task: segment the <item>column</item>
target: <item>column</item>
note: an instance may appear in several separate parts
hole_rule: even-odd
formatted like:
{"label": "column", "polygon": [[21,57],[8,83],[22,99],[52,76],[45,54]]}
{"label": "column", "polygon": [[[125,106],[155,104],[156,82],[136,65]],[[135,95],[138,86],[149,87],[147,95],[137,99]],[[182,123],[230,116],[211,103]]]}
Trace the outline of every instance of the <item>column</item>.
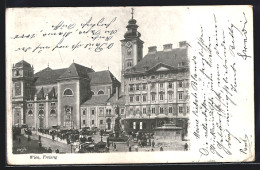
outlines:
{"label": "column", "polygon": [[24,114],[23,116],[24,112],[24,107],[22,103],[21,105],[21,113],[20,117],[21,115],[21,120],[20,124],[24,124]]}
{"label": "column", "polygon": [[37,99],[37,95],[35,95],[34,98],[34,119],[35,129],[37,132],[37,102],[36,104]]}
{"label": "column", "polygon": [[57,112],[57,122],[60,127],[61,125],[61,110],[62,112],[61,106],[61,102],[60,104],[61,100],[61,96],[60,87],[60,83],[58,83],[57,88],[58,92],[58,96],[57,100],[58,98],[57,105],[58,103]]}
{"label": "column", "polygon": [[45,128],[48,128],[49,126],[48,121],[49,123],[48,119],[49,121],[49,104],[48,99],[49,101],[48,95],[47,93],[46,98],[46,108],[45,115],[46,113],[45,120],[46,118]]}

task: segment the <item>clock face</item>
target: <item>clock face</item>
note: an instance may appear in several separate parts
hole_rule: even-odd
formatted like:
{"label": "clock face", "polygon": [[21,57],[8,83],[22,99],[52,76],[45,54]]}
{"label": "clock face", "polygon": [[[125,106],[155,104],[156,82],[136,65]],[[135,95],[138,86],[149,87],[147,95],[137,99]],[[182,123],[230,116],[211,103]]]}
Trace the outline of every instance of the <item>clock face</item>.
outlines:
{"label": "clock face", "polygon": [[127,42],[126,43],[126,47],[130,48],[132,45],[133,44],[129,41]]}

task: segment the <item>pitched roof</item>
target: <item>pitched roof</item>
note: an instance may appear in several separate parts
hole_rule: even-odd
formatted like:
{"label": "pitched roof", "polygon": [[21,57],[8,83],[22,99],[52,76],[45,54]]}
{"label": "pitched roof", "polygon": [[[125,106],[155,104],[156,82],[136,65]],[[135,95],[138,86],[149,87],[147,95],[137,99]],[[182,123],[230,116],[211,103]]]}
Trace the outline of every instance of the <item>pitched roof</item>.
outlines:
{"label": "pitched roof", "polygon": [[40,85],[44,85],[53,84],[57,83],[57,80],[60,76],[62,74],[65,72],[66,68],[53,70],[50,68],[49,67],[45,68],[46,69],[40,71],[35,74],[35,80],[36,78],[35,84],[36,86]]}
{"label": "pitched roof", "polygon": [[90,68],[74,63],[73,62],[59,78],[60,79],[77,77],[78,78],[89,78],[88,75],[89,72],[94,72],[94,70]]}
{"label": "pitched roof", "polygon": [[93,96],[88,100],[81,105],[106,105],[106,104],[108,100],[108,95],[97,95],[97,96],[95,95]]}
{"label": "pitched roof", "polygon": [[178,67],[178,64],[183,62],[187,64],[188,60],[187,48],[177,48],[175,49],[170,50],[172,51],[158,51],[154,53],[149,53],[128,72],[134,73],[136,72],[143,73],[147,71],[145,67],[149,68],[147,69],[149,70],[153,68],[160,63],[167,65],[171,67]]}
{"label": "pitched roof", "polygon": [[92,72],[88,74],[90,79],[91,79],[90,85],[91,83],[91,85],[96,84],[104,84],[111,83],[115,80],[116,82],[117,80],[114,76],[109,70],[104,70],[106,71]]}
{"label": "pitched roof", "polygon": [[31,65],[27,62],[25,60],[21,60],[21,61],[15,64],[15,67],[27,67],[31,68]]}

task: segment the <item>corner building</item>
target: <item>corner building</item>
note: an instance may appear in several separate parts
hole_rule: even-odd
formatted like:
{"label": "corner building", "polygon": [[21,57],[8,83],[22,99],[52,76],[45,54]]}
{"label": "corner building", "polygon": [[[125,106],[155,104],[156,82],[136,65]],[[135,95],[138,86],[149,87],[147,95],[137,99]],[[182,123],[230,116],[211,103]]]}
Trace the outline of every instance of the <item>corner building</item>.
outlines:
{"label": "corner building", "polygon": [[125,131],[129,133],[140,131],[153,132],[156,128],[168,123],[174,124],[178,127],[182,127],[182,134],[187,136],[187,132],[189,113],[189,98],[188,94],[189,84],[189,73],[188,46],[185,41],[179,42],[178,48],[173,48],[171,44],[165,44],[162,51],[158,51],[156,46],[149,47],[147,54],[143,57],[143,41],[140,39],[141,35],[137,30],[136,20],[132,18],[129,21],[127,27],[127,31],[124,35],[124,39],[121,40],[122,56],[122,70],[121,75],[122,91],[125,95],[125,104],[126,114],[123,122],[124,122]]}
{"label": "corner building", "polygon": [[[120,83],[109,70],[96,72],[92,69],[75,63],[72,63],[68,68],[58,69],[54,70],[48,67],[34,74],[34,67],[25,61],[23,60],[13,65],[12,71],[12,109],[13,125],[21,126],[22,124],[26,124],[31,128],[35,129],[40,128],[51,128],[55,126],[68,129],[80,129],[87,126],[90,127],[104,128],[103,125],[98,124],[99,115],[94,123],[88,123],[93,120],[89,117],[88,120],[84,115],[92,113],[92,109],[84,110],[86,103],[92,103],[90,107],[97,107],[100,106],[92,101],[102,99],[102,106],[107,107],[107,104],[111,105],[110,119],[115,116],[113,108],[115,108],[113,104],[117,104],[120,100],[113,100],[112,105],[108,102],[115,98],[116,91],[119,92]],[[119,98],[119,93],[117,93]]]}

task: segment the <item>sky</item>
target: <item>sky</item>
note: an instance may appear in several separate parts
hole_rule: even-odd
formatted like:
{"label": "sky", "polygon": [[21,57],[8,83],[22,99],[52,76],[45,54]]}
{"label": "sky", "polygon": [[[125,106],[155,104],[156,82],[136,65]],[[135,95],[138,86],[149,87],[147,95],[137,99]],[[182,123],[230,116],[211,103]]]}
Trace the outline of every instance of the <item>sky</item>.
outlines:
{"label": "sky", "polygon": [[[10,64],[13,64],[23,59],[33,65],[36,73],[48,66],[53,69],[66,68],[73,62],[89,67],[91,67],[96,71],[106,70],[109,69],[120,81],[121,63],[121,44],[120,40],[124,39],[123,35],[127,31],[126,27],[131,16],[131,7],[106,7],[102,8],[98,7],[86,8],[78,8],[40,8],[10,9],[7,14],[7,17],[11,18],[7,24],[7,59],[10,59]],[[56,50],[52,52],[44,51],[39,54],[30,52],[14,51],[19,47],[24,47],[39,44],[51,44],[55,45],[59,41],[60,37],[41,38],[37,37],[32,39],[18,39],[14,40],[10,38],[18,34],[18,35],[35,33],[39,35],[41,30],[45,31],[50,30],[51,25],[58,24],[61,20],[65,23],[75,23],[77,27],[82,23],[86,22],[91,16],[95,22],[105,16],[105,21],[110,21],[116,17],[116,21],[111,24],[110,28],[118,31],[111,40],[114,44],[110,50],[104,50],[99,53],[82,49],[77,49],[73,51],[64,49]],[[138,30],[141,34],[141,40],[144,40],[143,55],[147,54],[148,48],[150,46],[157,46],[158,51],[162,50],[164,44],[172,43],[174,48],[178,47],[178,42],[187,40],[187,34],[185,34],[187,27],[187,7],[134,7],[134,19],[137,19]],[[70,35],[66,41],[69,42],[77,42],[78,36]]]}

